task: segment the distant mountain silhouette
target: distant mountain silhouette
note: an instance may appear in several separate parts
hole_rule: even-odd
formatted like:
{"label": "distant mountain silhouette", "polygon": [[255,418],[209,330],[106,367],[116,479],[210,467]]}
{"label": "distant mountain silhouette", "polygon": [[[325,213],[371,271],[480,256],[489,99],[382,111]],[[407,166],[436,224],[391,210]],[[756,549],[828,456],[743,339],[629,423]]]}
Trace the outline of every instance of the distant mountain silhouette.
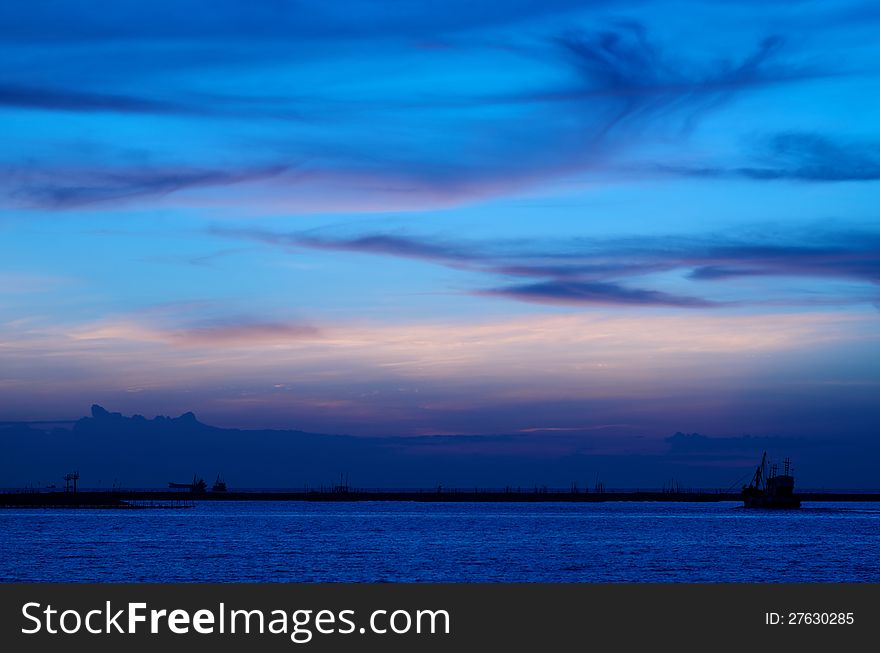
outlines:
{"label": "distant mountain silhouette", "polygon": [[194,473],[210,478],[222,472],[231,488],[320,486],[337,483],[340,473],[349,473],[352,485],[359,487],[498,487],[569,486],[573,481],[582,487],[592,486],[598,474],[607,487],[660,487],[673,478],[682,486],[725,488],[749,471],[763,449],[794,458],[800,483],[814,487],[880,487],[876,469],[880,468],[879,445],[772,438],[712,438],[697,434],[678,433],[666,439],[666,451],[654,454],[589,454],[589,436],[548,433],[466,436],[361,437],[310,433],[294,430],[247,430],[218,428],[203,423],[190,411],[177,417],[125,416],[93,404],[90,417],[80,418],[70,429],[14,424],[0,429],[0,487],[58,483],[64,474],[77,468],[82,474],[81,486],[164,487],[168,481],[188,481]]}

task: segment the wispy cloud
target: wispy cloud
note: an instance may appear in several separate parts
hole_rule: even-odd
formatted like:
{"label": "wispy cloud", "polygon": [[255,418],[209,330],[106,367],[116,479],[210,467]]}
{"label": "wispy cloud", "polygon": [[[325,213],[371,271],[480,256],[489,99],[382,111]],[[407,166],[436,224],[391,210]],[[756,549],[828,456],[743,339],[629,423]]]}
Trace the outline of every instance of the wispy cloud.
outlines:
{"label": "wispy cloud", "polygon": [[457,261],[472,261],[480,257],[476,254],[468,251],[460,245],[390,234],[375,234],[360,236],[348,239],[331,239],[313,235],[287,235],[251,231],[252,235],[259,235],[261,240],[307,248],[357,252],[443,262]]}
{"label": "wispy cloud", "polygon": [[61,111],[163,114],[182,114],[201,113],[201,111],[180,104],[135,96],[112,93],[103,93],[47,87],[28,86],[12,84],[0,84],[0,106]]}
{"label": "wispy cloud", "polygon": [[816,133],[786,132],[773,135],[763,140],[760,146],[748,154],[750,161],[745,165],[661,165],[652,167],[668,174],[698,177],[742,177],[759,181],[792,180],[810,182],[871,181],[880,180],[880,142],[846,142]]}
{"label": "wispy cloud", "polygon": [[681,258],[680,265],[692,265],[691,278],[702,280],[716,280],[743,276],[794,276],[824,278],[843,278],[875,283],[880,282],[880,236],[869,233],[823,235],[821,245],[775,245],[759,243],[721,243],[686,253]]}
{"label": "wispy cloud", "polygon": [[73,331],[71,335],[76,341],[126,341],[164,343],[175,347],[200,348],[234,347],[255,348],[316,340],[322,336],[321,330],[310,323],[289,321],[262,321],[246,318],[226,317],[179,325],[145,322],[143,318],[137,320],[123,316],[104,320]]}
{"label": "wispy cloud", "polygon": [[[4,377],[17,381],[5,394],[6,403],[59,405],[59,397],[81,403],[121,392],[120,388],[144,388],[141,401],[181,400],[199,412],[220,402],[241,402],[245,414],[271,407],[297,426],[309,415],[323,414],[334,428],[352,424],[379,430],[402,420],[410,430],[438,422],[461,431],[500,432],[478,426],[490,415],[510,415],[516,427],[632,423],[633,414],[654,419],[672,415],[697,422],[712,415],[715,400],[741,390],[743,377],[747,387],[776,387],[779,396],[803,406],[803,395],[789,396],[772,357],[789,362],[816,351],[850,351],[856,342],[875,352],[878,340],[875,317],[824,312],[728,314],[706,311],[695,314],[656,314],[647,324],[643,316],[621,313],[533,314],[479,321],[465,315],[439,321],[323,323],[318,336],[293,336],[254,322],[247,334],[235,330],[247,322],[226,317],[209,335],[198,331],[209,324],[149,326],[141,319],[107,319],[82,327],[58,321],[44,327],[0,324],[0,339],[4,344]],[[832,366],[822,379],[804,381],[817,384],[841,373]],[[56,370],[48,379],[46,365]],[[723,411],[718,423],[731,416]],[[296,321],[272,324],[302,325]]]}
{"label": "wispy cloud", "polygon": [[669,306],[685,308],[706,308],[722,305],[717,302],[693,297],[682,296],[658,291],[624,287],[618,284],[594,282],[562,281],[553,280],[529,284],[514,285],[484,290],[481,294],[504,297],[530,302],[560,305],[615,305],[638,306]]}
{"label": "wispy cloud", "polygon": [[227,345],[252,345],[281,344],[299,340],[313,340],[319,337],[321,333],[318,328],[308,324],[277,322],[251,322],[245,321],[236,323],[209,323],[182,329],[164,331],[163,336],[173,344],[182,346],[211,347]]}
{"label": "wispy cloud", "polygon": [[198,188],[224,186],[268,179],[280,175],[287,169],[283,166],[269,166],[235,170],[179,167],[171,168],[140,167],[99,170],[77,169],[21,168],[0,172],[0,177],[15,187],[10,196],[22,204],[53,209],[64,209],[129,200],[136,198],[162,196],[181,190]]}
{"label": "wispy cloud", "polygon": [[[509,89],[474,92],[469,86],[445,84],[435,93],[410,88],[408,78],[375,85],[377,91],[368,93],[348,78],[303,97],[296,72],[285,75],[258,68],[259,86],[243,72],[244,91],[211,84],[183,82],[171,87],[156,82],[164,76],[149,76],[143,92],[131,93],[132,86],[109,73],[74,88],[53,85],[40,75],[26,84],[9,82],[0,85],[0,105],[23,110],[42,109],[84,113],[117,112],[137,121],[142,113],[177,118],[200,134],[199,116],[215,116],[236,124],[237,139],[220,138],[219,150],[237,162],[251,151],[261,151],[260,164],[245,161],[228,167],[189,153],[174,164],[152,150],[155,163],[149,170],[134,168],[122,161],[102,157],[73,174],[56,161],[40,161],[46,178],[31,179],[19,173],[0,180],[13,202],[46,209],[108,205],[137,198],[145,201],[194,187],[213,189],[256,179],[266,181],[266,192],[255,196],[224,197],[225,203],[267,204],[282,210],[334,210],[368,206],[384,209],[442,206],[525,191],[585,172],[600,172],[639,138],[649,140],[668,132],[670,124],[687,129],[708,112],[755,88],[798,81],[825,73],[782,60],[783,39],[773,36],[729,59],[697,57],[652,39],[645,25],[632,21],[607,24],[604,28],[567,31],[515,50],[510,60],[536,72],[515,80],[503,77],[488,86]],[[288,118],[303,111],[310,117],[303,124],[279,125],[271,136],[259,135],[265,118]],[[442,17],[417,11],[400,20],[399,28],[411,20],[421,30]],[[473,20],[460,15],[449,24],[455,30]],[[518,8],[521,14],[542,13],[530,2]],[[214,27],[227,37],[221,23],[230,18],[225,10]],[[502,17],[497,8],[476,22]],[[199,27],[180,18],[180,30]],[[282,24],[291,20],[290,12],[279,11]],[[278,174],[295,167],[302,175]],[[428,70],[441,61],[424,60]],[[365,7],[366,15],[378,19],[373,9]],[[216,132],[209,139],[215,152]],[[485,46],[476,55],[488,57]]]}
{"label": "wispy cloud", "polygon": [[591,33],[573,32],[558,37],[556,41],[580,77],[581,84],[573,88],[533,94],[529,99],[545,101],[570,101],[589,102],[588,108],[594,107],[597,101],[604,101],[607,111],[600,135],[624,126],[632,128],[645,127],[649,120],[672,115],[679,117],[687,127],[702,113],[731,99],[738,93],[756,87],[814,77],[817,71],[790,67],[773,61],[784,44],[780,36],[767,37],[754,51],[736,63],[721,60],[710,64],[694,64],[674,59],[650,40],[647,29],[641,23],[630,21],[611,29]]}
{"label": "wispy cloud", "polygon": [[96,1],[97,7],[84,7],[51,2],[52,11],[34,9],[46,4],[41,2],[26,6],[4,5],[0,9],[0,35],[8,39],[49,40],[55,42],[149,41],[172,42],[190,39],[208,42],[264,44],[268,42],[357,40],[367,38],[422,39],[460,31],[491,27],[594,7],[613,6],[612,0],[486,0],[476,12],[468,0],[448,0],[442,6],[429,4],[411,5],[391,13],[386,6],[371,0],[346,0],[345,4],[331,6],[318,2],[252,4],[236,0],[159,0],[148,7],[136,0]]}
{"label": "wispy cloud", "polygon": [[741,174],[758,179],[770,179],[785,178],[809,181],[867,181],[880,179],[880,143],[844,143],[818,134],[791,132],[778,134],[769,139],[764,156],[767,160],[766,165],[738,169]]}
{"label": "wispy cloud", "polygon": [[490,257],[478,248],[463,243],[436,239],[412,237],[400,234],[380,233],[367,234],[351,237],[333,237],[317,235],[313,232],[293,233],[276,232],[264,229],[246,228],[211,227],[209,233],[222,237],[255,241],[288,249],[302,248],[332,251],[341,251],[420,260],[446,265],[459,265],[478,264],[489,261]]}
{"label": "wispy cloud", "polygon": [[[566,305],[615,304],[625,306],[672,306],[684,308],[711,308],[730,304],[698,296],[683,295],[645,286],[653,273],[677,273],[693,281],[718,281],[743,277],[798,277],[830,280],[845,279],[868,284],[880,284],[880,235],[871,232],[849,231],[822,231],[802,237],[791,235],[792,243],[783,244],[760,238],[747,239],[730,236],[678,237],[657,236],[611,240],[572,239],[563,243],[527,244],[516,241],[457,242],[405,235],[380,233],[336,238],[308,233],[277,233],[264,230],[212,228],[211,233],[226,237],[252,240],[289,249],[300,248],[354,252],[371,255],[413,259],[457,269],[464,269],[498,278],[527,277],[537,281],[478,289],[475,294],[510,298],[522,301]],[[834,301],[876,301],[876,291],[865,291],[856,297],[838,298]],[[818,298],[812,297],[804,302],[813,304]]]}

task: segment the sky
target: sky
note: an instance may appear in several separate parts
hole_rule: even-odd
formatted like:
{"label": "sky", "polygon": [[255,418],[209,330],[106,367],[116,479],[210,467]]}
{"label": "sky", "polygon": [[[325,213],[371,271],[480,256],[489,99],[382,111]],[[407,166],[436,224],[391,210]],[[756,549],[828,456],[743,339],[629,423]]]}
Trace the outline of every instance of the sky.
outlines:
{"label": "sky", "polygon": [[525,433],[573,437],[610,452],[648,452],[678,430],[718,436],[802,437],[876,442],[880,420],[880,13],[874,2],[611,2],[587,0],[255,2],[212,0],[70,2],[35,0],[0,7],[0,421],[76,419],[94,402],[127,414],[197,414],[201,421],[220,426],[374,435]]}

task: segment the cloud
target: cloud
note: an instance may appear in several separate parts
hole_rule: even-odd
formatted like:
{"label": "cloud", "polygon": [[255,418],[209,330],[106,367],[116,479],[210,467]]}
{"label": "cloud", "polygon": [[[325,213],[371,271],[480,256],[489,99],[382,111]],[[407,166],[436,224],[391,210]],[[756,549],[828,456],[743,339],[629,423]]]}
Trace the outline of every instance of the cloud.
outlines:
{"label": "cloud", "polygon": [[[209,414],[225,407],[246,422],[269,413],[280,423],[296,424],[301,428],[355,429],[358,433],[418,432],[501,433],[536,426],[562,427],[625,423],[650,430],[688,428],[774,432],[780,425],[765,417],[769,412],[788,422],[787,433],[846,432],[845,425],[867,424],[865,409],[877,413],[873,372],[843,371],[834,361],[855,351],[870,358],[879,349],[875,314],[763,312],[757,314],[659,311],[646,323],[645,316],[619,310],[565,313],[531,313],[480,319],[466,312],[441,320],[427,315],[403,322],[365,319],[321,323],[319,335],[293,337],[270,331],[261,342],[252,332],[222,339],[191,333],[192,345],[173,341],[175,333],[223,325],[246,325],[247,320],[230,317],[202,323],[153,325],[143,315],[83,327],[66,316],[41,326],[0,324],[0,338],[4,343],[3,387],[8,419],[56,418],[77,413],[63,408],[114,397],[149,410],[165,404]],[[813,374],[804,376],[804,363],[818,354]],[[863,388],[831,382],[873,381]],[[307,322],[278,320],[280,324],[303,325]],[[823,419],[834,414],[833,425]]]}
{"label": "cloud", "polygon": [[444,262],[473,260],[476,256],[453,244],[447,244],[434,241],[420,240],[397,235],[381,234],[373,234],[347,239],[328,239],[307,235],[297,236],[290,239],[290,244],[308,248],[358,252]]}
{"label": "cloud", "polygon": [[623,126],[644,125],[649,120],[676,113],[689,126],[701,113],[731,99],[739,92],[751,88],[815,76],[816,72],[770,64],[783,45],[783,38],[776,36],[765,38],[754,51],[735,64],[723,60],[710,65],[695,65],[675,60],[649,40],[646,28],[637,21],[621,23],[616,29],[603,30],[592,33],[571,32],[557,38],[556,42],[580,77],[582,84],[570,89],[532,95],[531,100],[586,101],[591,107],[603,99],[609,110],[601,134]]}
{"label": "cloud", "polygon": [[105,93],[98,93],[76,90],[8,84],[0,84],[0,106],[22,108],[67,111],[90,112],[142,113],[153,114],[177,114],[200,113],[197,109],[178,104],[128,95]]}
{"label": "cloud", "polygon": [[820,245],[771,245],[759,243],[736,243],[709,245],[680,255],[680,265],[695,265],[690,277],[699,280],[718,280],[748,276],[794,276],[824,278],[845,278],[875,283],[880,282],[880,235],[868,233],[852,233],[848,234],[817,234],[815,241],[824,243]]}
{"label": "cloud", "polygon": [[480,291],[478,294],[506,297],[528,302],[562,305],[617,305],[640,306],[670,306],[688,308],[705,308],[718,306],[718,303],[698,298],[675,295],[658,291],[624,287],[616,284],[592,282],[560,281],[545,281],[536,283],[508,286]]}
{"label": "cloud", "polygon": [[[570,81],[540,84],[535,88],[468,96],[452,92],[413,106],[423,109],[437,107],[505,111],[491,126],[481,126],[480,158],[467,162],[424,160],[408,161],[390,179],[427,192],[433,190],[474,198],[533,187],[578,173],[611,169],[613,159],[639,140],[650,140],[674,128],[689,129],[705,114],[754,89],[826,76],[825,71],[780,61],[785,39],[776,35],[762,40],[752,52],[733,62],[724,59],[695,62],[680,58],[650,39],[645,25],[632,21],[611,24],[608,28],[588,31],[573,30],[550,39],[550,51],[542,56]],[[394,160],[378,161],[379,174],[395,169]],[[456,129],[468,136],[471,125],[465,124]]]}
{"label": "cloud", "polygon": [[837,142],[823,135],[795,132],[777,134],[769,140],[765,156],[768,160],[767,165],[739,168],[736,172],[754,179],[793,179],[805,181],[868,181],[880,179],[880,144],[874,143],[857,144]]}
{"label": "cloud", "polygon": [[[44,209],[108,205],[124,200],[162,197],[192,187],[211,189],[258,178],[266,181],[265,193],[224,195],[224,203],[286,211],[381,210],[441,206],[525,191],[581,173],[600,170],[639,139],[660,136],[672,125],[691,127],[703,114],[753,88],[805,79],[820,73],[779,61],[783,40],[774,36],[726,61],[676,55],[668,45],[652,41],[645,26],[631,20],[595,30],[571,30],[551,38],[498,35],[505,47],[469,44],[483,77],[465,76],[462,84],[450,83],[445,71],[458,60],[420,51],[413,65],[425,68],[425,81],[414,82],[407,72],[388,67],[386,59],[408,49],[399,43],[380,48],[365,61],[345,55],[340,63],[312,44],[307,66],[292,51],[279,52],[285,40],[307,30],[315,40],[375,38],[411,29],[416,33],[484,27],[509,20],[506,5],[493,5],[479,12],[413,9],[393,18],[371,4],[357,2],[358,10],[262,8],[255,17],[234,2],[210,9],[211,20],[204,25],[179,8],[160,21],[150,11],[128,4],[97,20],[72,9],[70,34],[56,36],[62,52],[79,39],[95,47],[115,33],[120,54],[137,51],[138,71],[132,80],[113,66],[118,57],[96,49],[107,69],[61,72],[78,65],[51,53],[35,64],[22,43],[12,41],[28,83],[9,81],[0,86],[0,105],[22,109],[46,109],[89,114],[108,111],[126,114],[126,132],[157,164],[147,171],[99,154],[75,175],[50,159],[69,156],[70,144],[59,140],[48,160],[39,162],[46,179],[8,180],[10,198]],[[193,67],[170,77],[142,62],[168,60],[168,50],[141,50],[164,37],[178,46],[187,35],[241,45],[257,39],[267,60],[228,65],[229,80],[219,85],[203,74],[208,54],[180,52],[181,62]],[[171,130],[183,134],[178,166],[156,151],[155,124],[137,113],[176,117]],[[38,40],[55,29],[30,13],[11,10],[10,21]],[[261,164],[217,165],[216,158],[198,163],[206,142],[228,162],[259,151]],[[521,17],[576,8],[578,3],[561,2],[547,9],[523,0],[510,10]],[[130,24],[155,26],[153,41],[144,41],[128,30]],[[97,123],[87,132],[100,148],[106,123]],[[200,125],[201,116],[220,118],[229,128]],[[265,119],[293,118],[292,124],[279,122],[266,134]],[[349,73],[362,70],[365,80],[382,83],[355,84]],[[523,68],[517,78],[500,73],[509,65]],[[388,31],[372,33],[364,27],[372,22]],[[295,165],[302,175],[278,175]],[[312,84],[315,77],[327,76],[328,84]],[[56,86],[58,78],[82,81]],[[83,116],[83,120],[103,121],[105,117]],[[150,98],[175,98],[174,103]]]}
{"label": "cloud", "polygon": [[161,89],[156,92],[177,97],[177,102],[117,92],[59,87],[51,82],[43,85],[0,83],[0,106],[12,109],[51,111],[88,114],[95,113],[112,113],[134,116],[140,114],[163,117],[176,117],[182,120],[212,117],[219,119],[301,121],[305,119],[302,108],[308,100],[298,96],[252,96],[245,94],[215,93],[182,93],[178,90]]}
{"label": "cloud", "polygon": [[[377,233],[333,238],[312,233],[279,233],[255,229],[213,229],[211,234],[256,241],[289,249],[301,248],[362,253],[368,255],[412,259],[498,278],[524,277],[537,280],[529,283],[495,286],[475,291],[478,295],[504,297],[521,301],[568,305],[613,304],[624,306],[666,306],[710,308],[733,304],[702,297],[672,293],[644,286],[654,273],[677,273],[694,282],[721,281],[744,277],[797,277],[829,280],[846,279],[875,285],[880,283],[880,234],[845,230],[790,234],[791,244],[780,244],[772,237],[747,239],[733,236],[673,237],[654,236],[613,240],[571,239],[562,243],[526,243],[505,240],[461,242],[397,234]],[[865,290],[856,296],[830,298],[835,302],[876,301],[876,291]],[[796,298],[791,302],[815,303],[818,297]]]}
{"label": "cloud", "polygon": [[12,198],[29,206],[53,209],[64,209],[108,203],[142,197],[156,197],[187,189],[224,186],[267,179],[281,175],[287,168],[283,166],[270,166],[235,170],[178,167],[174,168],[159,168],[153,167],[98,170],[92,171],[81,169],[28,169],[8,170],[2,175],[13,188],[10,194]]}
{"label": "cloud", "polygon": [[333,237],[317,235],[313,232],[275,232],[263,229],[215,227],[208,230],[213,235],[229,238],[250,240],[287,249],[301,248],[334,251],[342,251],[419,260],[455,267],[463,265],[492,266],[501,260],[486,251],[486,247],[493,247],[493,243],[466,243],[388,233],[373,233],[347,237]]}
{"label": "cloud", "polygon": [[69,336],[78,342],[103,341],[123,341],[166,344],[174,347],[197,348],[235,347],[258,348],[312,341],[324,337],[321,329],[305,321],[271,321],[242,317],[228,316],[202,320],[197,322],[187,322],[174,314],[161,315],[161,310],[159,315],[144,313],[133,316],[121,316],[107,319],[72,330]]}
{"label": "cloud", "polygon": [[320,337],[320,332],[316,327],[306,324],[275,322],[242,322],[240,323],[210,323],[183,329],[166,331],[163,335],[172,344],[180,346],[209,347],[223,346],[280,344],[303,339],[308,340]]}
{"label": "cloud", "polygon": [[96,0],[86,7],[42,0],[35,0],[25,6],[3,5],[0,9],[0,35],[7,39],[60,42],[141,41],[175,41],[188,40],[255,43],[277,42],[357,40],[367,38],[425,38],[458,31],[484,28],[592,7],[614,5],[610,0],[524,0],[484,1],[476,11],[468,0],[449,0],[441,5],[421,3],[397,7],[394,12],[373,0],[349,0],[337,6],[319,2],[274,2],[255,4],[239,0],[161,0],[145,5],[137,0]]}
{"label": "cloud", "polygon": [[880,143],[868,142],[845,142],[821,134],[802,132],[785,132],[772,135],[764,139],[759,147],[748,154],[751,162],[740,166],[696,165],[684,166],[660,165],[652,168],[669,174],[702,178],[732,178],[739,177],[757,181],[791,180],[809,182],[875,181],[880,179]]}

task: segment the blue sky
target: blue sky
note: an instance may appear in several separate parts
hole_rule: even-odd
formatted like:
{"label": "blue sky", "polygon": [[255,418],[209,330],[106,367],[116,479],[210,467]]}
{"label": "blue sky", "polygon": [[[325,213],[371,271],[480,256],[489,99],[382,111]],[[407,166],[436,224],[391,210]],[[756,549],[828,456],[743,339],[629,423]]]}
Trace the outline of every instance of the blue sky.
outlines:
{"label": "blue sky", "polygon": [[647,448],[677,430],[732,436],[743,434],[871,439],[880,423],[880,291],[880,67],[880,11],[869,2],[532,2],[190,2],[9,2],[0,8],[0,143],[0,419],[77,418],[94,401],[123,412],[176,413],[191,410],[213,424],[373,434],[580,432],[586,441],[617,450]]}

